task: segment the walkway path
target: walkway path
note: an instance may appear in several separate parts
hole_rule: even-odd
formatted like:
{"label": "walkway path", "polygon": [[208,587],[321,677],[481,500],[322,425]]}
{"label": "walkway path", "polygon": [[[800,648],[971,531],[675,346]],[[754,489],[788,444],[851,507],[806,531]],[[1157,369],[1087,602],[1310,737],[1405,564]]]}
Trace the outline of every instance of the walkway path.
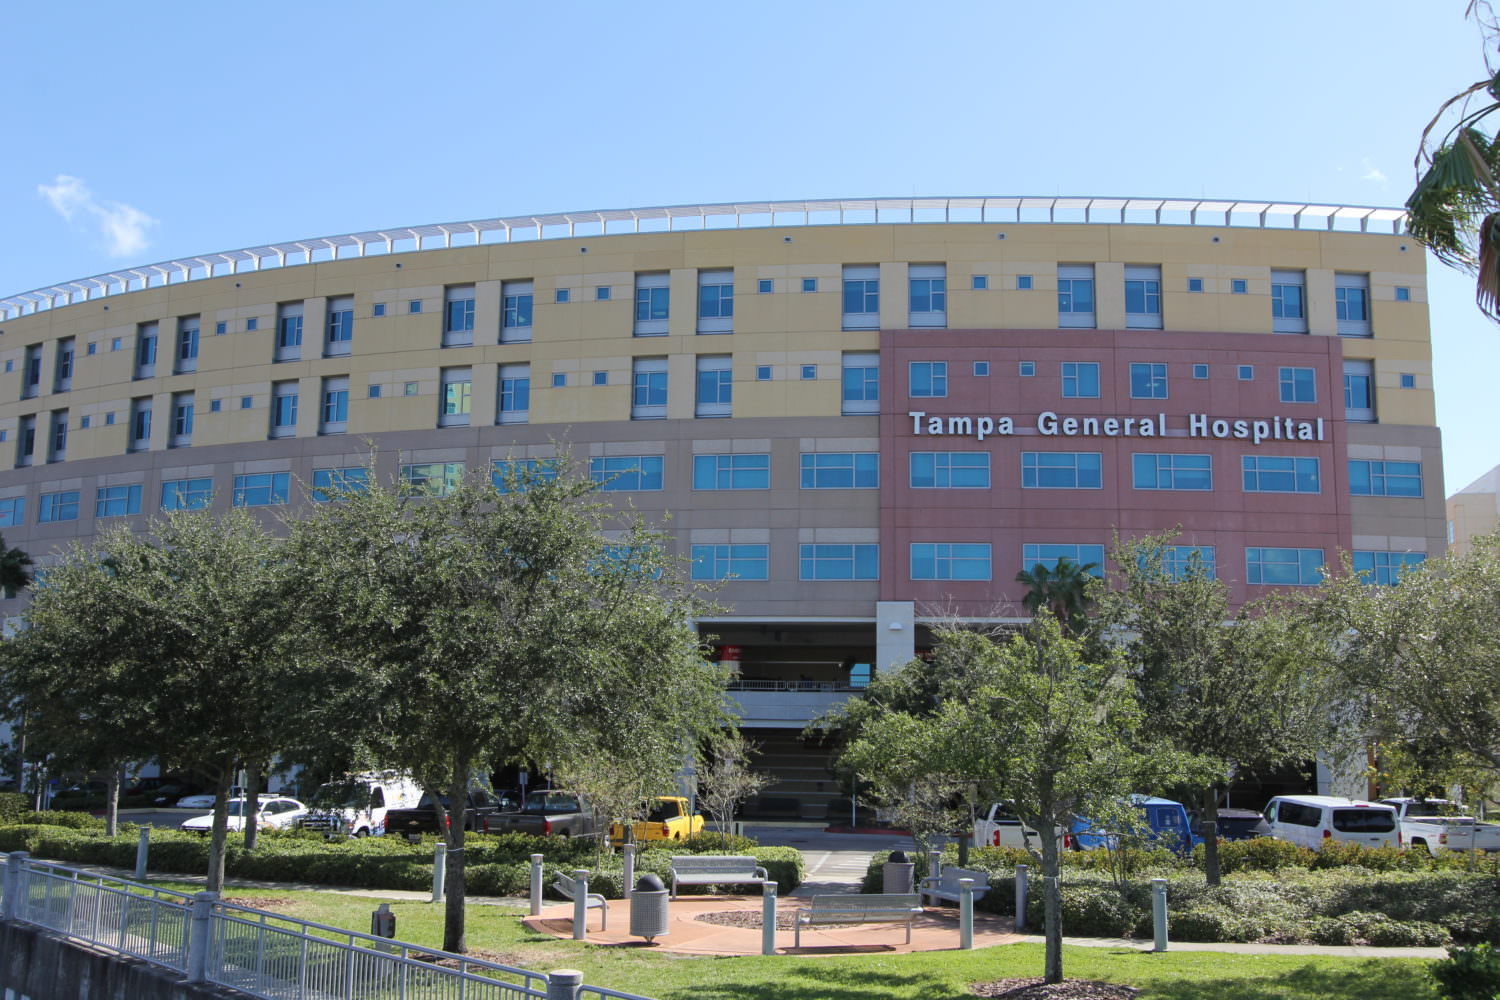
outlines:
{"label": "walkway path", "polygon": [[819,829],[791,826],[755,826],[746,831],[758,839],[763,846],[793,846],[803,851],[806,872],[803,884],[789,895],[798,898],[809,898],[814,895],[836,893],[858,893],[872,856],[900,849],[911,855],[916,849],[914,842],[907,835],[890,833],[874,834],[828,834]]}

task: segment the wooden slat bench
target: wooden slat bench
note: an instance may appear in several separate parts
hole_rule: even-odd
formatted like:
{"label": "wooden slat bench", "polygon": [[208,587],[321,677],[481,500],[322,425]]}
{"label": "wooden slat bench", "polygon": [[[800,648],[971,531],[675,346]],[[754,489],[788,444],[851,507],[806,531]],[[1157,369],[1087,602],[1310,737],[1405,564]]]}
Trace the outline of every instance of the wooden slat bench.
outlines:
{"label": "wooden slat bench", "polygon": [[756,858],[744,856],[690,855],[671,857],[671,898],[676,898],[678,885],[749,884],[763,885],[770,880],[767,870],[759,866]]}
{"label": "wooden slat bench", "polygon": [[988,873],[954,867],[944,867],[939,877],[931,877],[923,879],[919,888],[924,902],[928,899],[945,900],[957,903],[960,899],[960,891],[959,880],[965,878],[974,879],[973,891],[976,902],[988,892]]}
{"label": "wooden slat bench", "polygon": [[906,944],[911,942],[912,920],[923,912],[917,894],[830,894],[813,896],[809,907],[798,912],[794,932],[794,947],[800,947],[800,931],[804,925],[906,922]]}
{"label": "wooden slat bench", "polygon": [[[560,870],[555,876],[552,888],[569,900],[575,900],[577,884],[575,879]],[[587,911],[592,908],[598,908],[601,912],[601,930],[607,930],[607,902],[602,895],[588,892],[585,903],[585,920],[587,916]]]}

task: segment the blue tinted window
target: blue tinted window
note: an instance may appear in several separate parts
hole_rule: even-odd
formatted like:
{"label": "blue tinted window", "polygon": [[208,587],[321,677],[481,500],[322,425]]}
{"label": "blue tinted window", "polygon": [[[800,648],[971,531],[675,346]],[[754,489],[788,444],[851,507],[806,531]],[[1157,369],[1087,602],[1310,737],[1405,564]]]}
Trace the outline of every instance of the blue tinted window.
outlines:
{"label": "blue tinted window", "polygon": [[1132,363],[1129,368],[1130,382],[1130,394],[1132,398],[1153,399],[1168,399],[1167,366],[1163,363]]}
{"label": "blue tinted window", "polygon": [[1353,570],[1367,583],[1385,585],[1395,585],[1400,582],[1400,578],[1404,570],[1420,565],[1425,561],[1426,555],[1422,553],[1378,551],[1355,551],[1352,558]]}
{"label": "blue tinted window", "polygon": [[1350,460],[1349,465],[1350,491],[1352,495],[1407,497],[1419,497],[1423,496],[1421,467],[1420,462]]}
{"label": "blue tinted window", "polygon": [[991,548],[990,544],[954,543],[911,543],[910,548],[910,579],[920,580],[987,581],[991,579]]}
{"label": "blue tinted window", "polygon": [[11,527],[20,525],[25,523],[25,497],[12,497],[0,500],[0,527]]}
{"label": "blue tinted window", "polygon": [[1211,456],[1207,454],[1137,453],[1132,456],[1133,488],[1140,490],[1173,490],[1208,491],[1213,490]]}
{"label": "blue tinted window", "polygon": [[803,453],[800,457],[801,489],[874,489],[879,487],[879,454],[875,452],[862,453]]}
{"label": "blue tinted window", "polygon": [[990,452],[913,452],[909,454],[910,472],[910,484],[912,488],[970,488],[987,489],[991,486]]}
{"label": "blue tinted window", "polygon": [[523,489],[534,482],[555,480],[559,470],[556,464],[536,459],[519,459],[517,460],[497,460],[493,463],[492,482],[495,488],[501,492],[509,492],[511,484]]}
{"label": "blue tinted window", "polygon": [[1316,372],[1314,368],[1300,367],[1280,367],[1279,372],[1279,389],[1280,401],[1284,403],[1316,403]]}
{"label": "blue tinted window", "polygon": [[313,502],[328,502],[334,499],[334,494],[340,491],[362,493],[367,489],[368,470],[361,467],[315,469],[313,476],[313,488],[310,494]]}
{"label": "blue tinted window", "polygon": [[801,544],[799,555],[799,578],[803,580],[878,580],[879,547],[875,544]]}
{"label": "blue tinted window", "polygon": [[1061,366],[1062,397],[1067,398],[1098,398],[1100,393],[1099,386],[1099,363],[1064,362]]}
{"label": "blue tinted window", "polygon": [[141,501],[141,485],[136,485],[101,487],[96,490],[96,518],[139,514]]}
{"label": "blue tinted window", "polygon": [[1247,583],[1262,585],[1289,585],[1312,586],[1318,584],[1322,579],[1320,567],[1324,564],[1324,554],[1322,548],[1246,548]]}
{"label": "blue tinted window", "polygon": [[691,545],[692,568],[691,573],[694,580],[729,580],[762,581],[768,579],[768,544],[731,544]]}
{"label": "blue tinted window", "polygon": [[263,474],[238,475],[234,479],[233,506],[240,507],[263,506],[287,503],[289,488],[289,473],[268,473]]}
{"label": "blue tinted window", "polygon": [[75,490],[44,494],[40,496],[39,523],[48,523],[77,520],[79,514],[80,491]]}
{"label": "blue tinted window", "polygon": [[400,466],[401,492],[407,496],[439,496],[451,493],[457,489],[463,478],[465,469],[462,462],[444,463],[420,463]]}
{"label": "blue tinted window", "polygon": [[1089,566],[1088,574],[1102,579],[1104,574],[1104,546],[1096,544],[1043,544],[1029,543],[1023,545],[1023,569],[1029,572],[1037,565],[1042,565],[1051,570],[1056,569],[1060,560],[1065,559],[1080,567]]}
{"label": "blue tinted window", "polygon": [[1022,452],[1022,488],[1051,489],[1102,489],[1101,453],[1047,452]]}
{"label": "blue tinted window", "polygon": [[909,366],[910,392],[911,397],[947,397],[947,362],[911,362]]}
{"label": "blue tinted window", "polygon": [[212,495],[212,478],[207,478],[163,481],[161,493],[161,509],[166,510],[191,510],[204,509],[209,505]]}
{"label": "blue tinted window", "polygon": [[773,292],[774,283],[772,279],[758,279],[758,294],[768,294]]}
{"label": "blue tinted window", "polygon": [[725,490],[770,489],[769,454],[720,454],[720,455],[694,455],[694,469],[693,486],[694,490]]}
{"label": "blue tinted window", "polygon": [[602,484],[600,488],[603,492],[654,491],[663,489],[663,458],[659,456],[616,456],[590,459],[590,475],[593,480]]}
{"label": "blue tinted window", "polygon": [[1245,492],[1270,492],[1315,494],[1320,492],[1320,460],[1314,457],[1260,456],[1242,456],[1243,488]]}

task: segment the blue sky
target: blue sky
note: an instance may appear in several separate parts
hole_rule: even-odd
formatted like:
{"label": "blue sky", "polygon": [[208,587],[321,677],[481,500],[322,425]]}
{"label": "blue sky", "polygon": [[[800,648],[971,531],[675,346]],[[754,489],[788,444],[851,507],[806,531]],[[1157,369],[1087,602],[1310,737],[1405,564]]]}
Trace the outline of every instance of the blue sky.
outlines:
{"label": "blue sky", "polygon": [[[1440,102],[1483,74],[1480,39],[1460,0],[1263,0],[1255,4],[1080,0],[1068,4],[827,2],[697,3],[271,3],[224,5],[11,4],[0,81],[6,136],[0,163],[0,294],[123,266],[274,241],[401,225],[550,211],[744,200],[930,195],[1114,195],[1233,198],[1399,206],[1410,189],[1417,136]],[[1432,266],[1431,288],[1439,422],[1446,438],[1446,492],[1453,493],[1500,461],[1489,419],[1500,365],[1500,330],[1475,312],[1469,279]]]}

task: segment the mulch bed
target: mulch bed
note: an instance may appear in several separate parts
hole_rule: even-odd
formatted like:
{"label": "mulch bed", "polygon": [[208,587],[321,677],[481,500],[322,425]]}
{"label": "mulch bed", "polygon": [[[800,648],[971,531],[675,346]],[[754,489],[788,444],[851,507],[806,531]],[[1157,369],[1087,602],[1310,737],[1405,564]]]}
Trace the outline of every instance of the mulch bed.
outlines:
{"label": "mulch bed", "polygon": [[[747,909],[745,910],[715,911],[695,915],[694,920],[722,926],[758,929],[762,927],[762,915],[759,909]],[[777,910],[777,930],[794,930],[797,910]],[[820,924],[819,927],[838,927],[857,926],[857,924]]]}
{"label": "mulch bed", "polygon": [[1098,981],[1070,980],[1048,985],[1040,977],[1030,978],[1011,978],[969,985],[971,992],[980,997],[1008,1000],[1128,1000],[1137,996],[1140,991],[1132,987]]}
{"label": "mulch bed", "polygon": [[294,907],[296,901],[283,898],[265,897],[224,897],[221,902],[232,905],[246,908],[273,911]]}

